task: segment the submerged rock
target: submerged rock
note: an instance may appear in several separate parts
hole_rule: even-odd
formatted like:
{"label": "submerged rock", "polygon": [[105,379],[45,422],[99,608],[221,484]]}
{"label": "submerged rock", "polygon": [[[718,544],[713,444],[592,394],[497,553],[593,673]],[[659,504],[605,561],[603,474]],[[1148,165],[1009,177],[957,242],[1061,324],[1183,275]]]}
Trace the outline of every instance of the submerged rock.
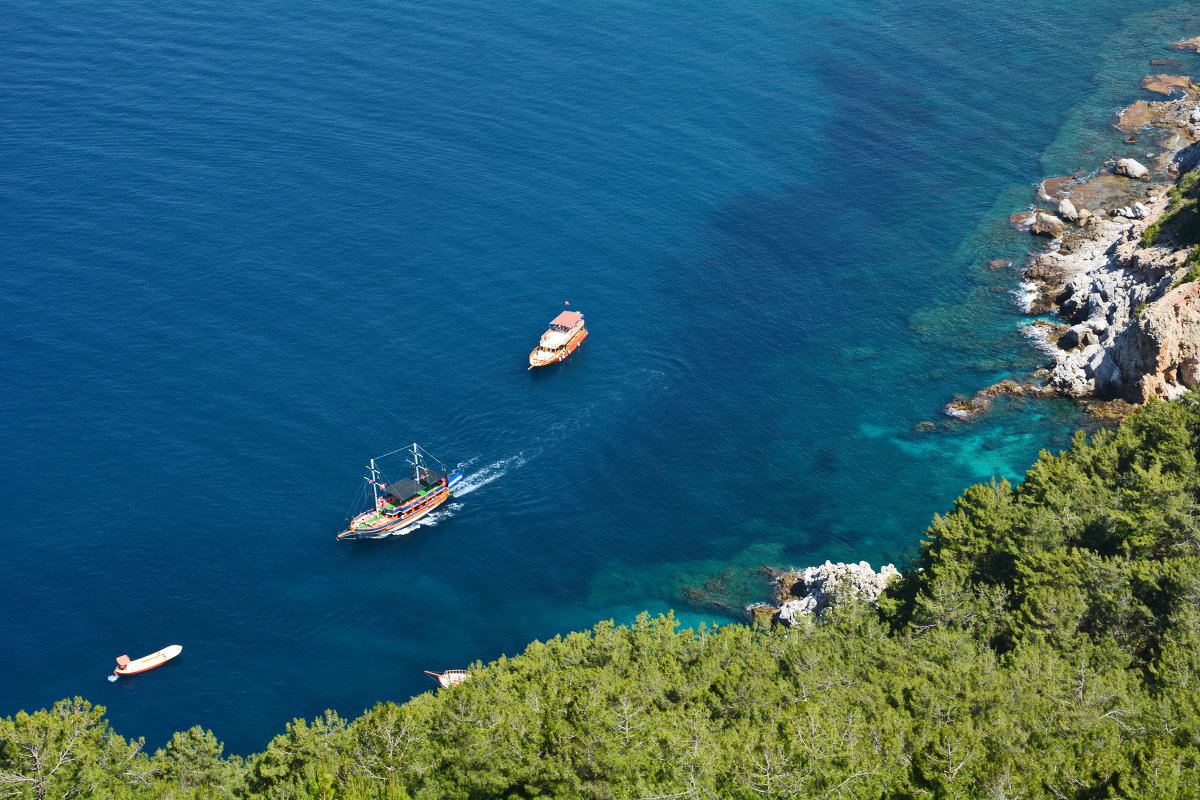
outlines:
{"label": "submerged rock", "polygon": [[1009,218],[1009,222],[1010,226],[1017,230],[1027,230],[1033,224],[1035,217],[1035,213],[1027,210],[1014,213]]}
{"label": "submerged rock", "polygon": [[844,603],[865,602],[876,605],[880,596],[892,582],[901,576],[892,564],[885,565],[877,572],[865,561],[854,564],[826,562],[820,567],[810,567],[798,572],[787,573],[779,579],[779,619],[792,626],[803,620],[821,617],[828,609]]}
{"label": "submerged rock", "polygon": [[964,395],[957,395],[943,407],[943,413],[949,417],[961,420],[969,420],[986,411],[989,407],[990,403],[987,397],[979,394],[971,398]]}

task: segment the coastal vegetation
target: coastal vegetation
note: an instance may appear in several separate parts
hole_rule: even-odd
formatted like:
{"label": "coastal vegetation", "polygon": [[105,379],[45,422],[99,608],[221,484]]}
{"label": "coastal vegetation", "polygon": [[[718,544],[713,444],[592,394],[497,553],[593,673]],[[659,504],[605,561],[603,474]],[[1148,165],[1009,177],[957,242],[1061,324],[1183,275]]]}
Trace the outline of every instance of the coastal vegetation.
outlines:
{"label": "coastal vegetation", "polygon": [[295,719],[257,755],[227,757],[213,733],[193,727],[150,755],[112,730],[98,708],[78,698],[0,721],[0,797],[27,798],[497,798],[948,798],[952,797],[1161,798],[1189,796],[1200,780],[1200,397],[1194,392],[1174,402],[1151,402],[1118,428],[1075,440],[1063,454],[1044,452],[1019,485],[996,480],[968,488],[948,512],[933,519],[916,562],[876,607],[847,600],[813,623],[790,628],[737,624],[681,630],[674,618],[641,616],[628,627],[603,621],[591,630],[533,643],[521,655],[472,666],[473,677],[463,685],[396,704],[383,702],[352,721],[330,711],[311,721]]}
{"label": "coastal vegetation", "polygon": [[1190,246],[1200,243],[1200,171],[1193,170],[1184,174],[1177,183],[1168,188],[1167,193],[1169,200],[1168,207],[1160,218],[1146,228],[1141,239],[1144,247],[1158,242],[1163,234],[1169,232],[1181,245]]}
{"label": "coastal vegetation", "polygon": [[1168,189],[1169,204],[1163,215],[1146,229],[1142,237],[1142,246],[1149,246],[1169,237],[1174,245],[1189,250],[1186,262],[1188,270],[1178,283],[1187,283],[1200,278],[1200,171],[1193,170],[1184,174],[1177,183]]}

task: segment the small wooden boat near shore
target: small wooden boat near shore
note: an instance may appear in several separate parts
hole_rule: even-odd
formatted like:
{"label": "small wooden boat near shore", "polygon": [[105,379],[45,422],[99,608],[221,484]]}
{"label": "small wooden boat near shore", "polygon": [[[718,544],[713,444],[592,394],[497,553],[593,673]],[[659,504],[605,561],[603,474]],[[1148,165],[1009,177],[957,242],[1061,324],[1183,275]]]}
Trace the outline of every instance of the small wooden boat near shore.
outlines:
{"label": "small wooden boat near shore", "polygon": [[182,649],[181,645],[170,645],[154,653],[137,659],[131,660],[127,654],[116,658],[118,666],[113,672],[116,676],[137,674],[160,666],[181,653]]}
{"label": "small wooden boat near shore", "polygon": [[465,670],[459,669],[451,669],[441,673],[436,673],[429,671],[424,671],[429,675],[433,676],[443,688],[448,688],[463,683],[466,679],[470,677],[470,673]]}

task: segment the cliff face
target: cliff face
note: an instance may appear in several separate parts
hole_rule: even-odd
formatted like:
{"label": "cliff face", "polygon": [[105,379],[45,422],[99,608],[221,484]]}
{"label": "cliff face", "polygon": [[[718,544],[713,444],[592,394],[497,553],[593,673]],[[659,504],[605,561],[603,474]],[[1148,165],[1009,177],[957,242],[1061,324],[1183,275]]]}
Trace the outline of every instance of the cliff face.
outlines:
{"label": "cliff face", "polygon": [[1185,271],[1186,250],[1162,246],[1142,247],[1140,243],[1146,228],[1162,214],[1167,198],[1156,195],[1146,199],[1143,219],[1118,224],[1104,220],[1075,235],[1070,251],[1041,254],[1026,274],[1039,277],[1050,307],[1056,308],[1068,327],[1057,337],[1049,381],[1050,388],[1069,396],[1119,398],[1139,403],[1153,396],[1175,396],[1196,385],[1195,369],[1179,367],[1200,341],[1200,304],[1194,291],[1185,291],[1189,285],[1172,288]]}
{"label": "cliff face", "polygon": [[1112,350],[1113,361],[1119,371],[1118,386],[1124,389],[1126,398],[1135,402],[1144,402],[1152,397],[1170,399],[1181,396],[1189,389],[1200,385],[1200,282],[1191,282],[1174,288],[1144,309],[1115,340]]}
{"label": "cliff face", "polygon": [[1186,100],[1174,102],[1137,102],[1123,113],[1117,127],[1125,131],[1156,131],[1164,136],[1158,143],[1163,149],[1147,167],[1131,159],[1122,159],[1090,180],[1055,179],[1044,182],[1041,201],[1057,203],[1057,216],[1062,222],[1061,233],[1040,253],[1032,256],[1024,274],[1038,292],[1030,312],[1058,311],[1065,325],[1055,333],[1047,385],[1053,391],[1072,397],[1120,398],[1139,404],[1153,397],[1173,398],[1200,384],[1200,283],[1182,283],[1193,243],[1175,243],[1168,234],[1145,246],[1142,235],[1172,209],[1168,191],[1177,178],[1197,169],[1200,153],[1200,103]]}

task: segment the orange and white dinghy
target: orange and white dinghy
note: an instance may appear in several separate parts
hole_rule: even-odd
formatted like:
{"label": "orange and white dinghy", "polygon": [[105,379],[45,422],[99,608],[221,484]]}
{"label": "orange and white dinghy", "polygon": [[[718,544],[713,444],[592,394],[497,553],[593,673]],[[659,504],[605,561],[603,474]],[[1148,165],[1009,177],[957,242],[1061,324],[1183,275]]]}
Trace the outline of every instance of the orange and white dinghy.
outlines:
{"label": "orange and white dinghy", "polygon": [[131,675],[146,671],[160,666],[181,653],[183,647],[179,645],[171,645],[151,654],[131,661],[127,654],[116,658],[118,666],[114,671],[114,676]]}
{"label": "orange and white dinghy", "polygon": [[553,363],[561,362],[577,349],[588,336],[583,313],[574,311],[564,311],[551,321],[548,328],[541,336],[538,346],[534,348],[529,357],[529,369],[546,366]]}
{"label": "orange and white dinghy", "polygon": [[435,678],[443,688],[447,688],[461,684],[470,677],[470,673],[465,670],[459,669],[451,669],[441,673],[436,673],[429,671],[424,671]]}

